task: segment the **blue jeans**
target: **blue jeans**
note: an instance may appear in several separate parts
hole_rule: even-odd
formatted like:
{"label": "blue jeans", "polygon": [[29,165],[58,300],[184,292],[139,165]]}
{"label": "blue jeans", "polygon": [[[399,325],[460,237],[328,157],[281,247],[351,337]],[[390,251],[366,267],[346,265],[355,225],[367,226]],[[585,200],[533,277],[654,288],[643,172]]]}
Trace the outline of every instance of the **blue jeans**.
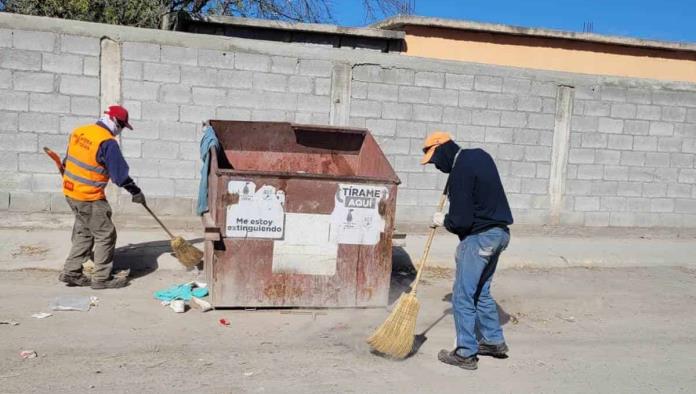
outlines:
{"label": "blue jeans", "polygon": [[490,293],[490,287],[500,254],[509,244],[510,236],[505,230],[496,227],[474,235],[469,236],[459,243],[456,253],[456,276],[453,288],[452,299],[453,312],[456,332],[457,354],[464,357],[475,355],[478,351],[478,339],[488,344],[500,344],[505,342],[500,324],[496,304]]}

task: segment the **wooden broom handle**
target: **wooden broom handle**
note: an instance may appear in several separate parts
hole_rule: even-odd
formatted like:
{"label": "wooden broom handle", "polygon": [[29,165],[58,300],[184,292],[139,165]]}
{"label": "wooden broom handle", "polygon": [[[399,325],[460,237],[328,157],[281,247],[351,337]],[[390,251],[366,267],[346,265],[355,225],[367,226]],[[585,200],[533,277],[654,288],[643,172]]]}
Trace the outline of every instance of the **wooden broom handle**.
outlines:
{"label": "wooden broom handle", "polygon": [[[411,293],[415,294],[421,276],[427,259],[429,254],[433,239],[435,234],[437,230],[437,227],[433,226],[430,231],[423,253],[419,262],[418,270],[417,275],[413,283]],[[447,195],[446,192],[441,195],[439,203],[437,209],[438,212],[442,212],[444,208],[445,203],[447,199]]]}
{"label": "wooden broom handle", "polygon": [[144,207],[152,216],[159,224],[169,236],[172,239],[176,238],[175,237],[160,220],[151,210],[146,204],[143,204]]}

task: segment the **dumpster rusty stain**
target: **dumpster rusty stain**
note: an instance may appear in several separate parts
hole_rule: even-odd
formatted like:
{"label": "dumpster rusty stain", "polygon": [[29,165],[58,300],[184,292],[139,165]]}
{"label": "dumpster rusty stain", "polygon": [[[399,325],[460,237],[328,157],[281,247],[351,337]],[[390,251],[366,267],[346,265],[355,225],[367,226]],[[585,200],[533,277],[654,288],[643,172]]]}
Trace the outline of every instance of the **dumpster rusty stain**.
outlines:
{"label": "dumpster rusty stain", "polygon": [[225,206],[238,204],[240,198],[238,193],[226,193],[224,194],[223,195],[223,203]]}

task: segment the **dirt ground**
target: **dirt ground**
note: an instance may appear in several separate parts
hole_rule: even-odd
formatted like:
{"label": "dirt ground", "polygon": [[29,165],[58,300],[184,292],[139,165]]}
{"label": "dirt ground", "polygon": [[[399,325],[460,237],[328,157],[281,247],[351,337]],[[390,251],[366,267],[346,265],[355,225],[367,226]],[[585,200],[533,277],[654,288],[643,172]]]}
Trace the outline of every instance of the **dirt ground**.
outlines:
{"label": "dirt ground", "polygon": [[[134,280],[129,288],[96,292],[89,289],[64,287],[56,281],[57,272],[32,270],[0,272],[0,320],[16,320],[20,325],[0,325],[0,391],[4,393],[48,392],[55,393],[72,392],[323,393],[342,392],[365,393],[587,393],[690,393],[696,391],[696,270],[684,268],[657,267],[609,269],[561,268],[545,270],[506,269],[496,273],[493,293],[500,305],[506,337],[511,349],[508,360],[481,358],[478,371],[466,371],[437,362],[437,351],[453,346],[453,322],[446,299],[451,287],[451,272],[445,269],[430,271],[420,292],[421,308],[417,331],[427,337],[416,355],[404,361],[391,361],[370,354],[365,339],[387,315],[386,309],[296,310],[219,310],[203,313],[193,309],[178,315],[152,298],[153,291],[193,279],[191,272],[160,270]],[[65,294],[98,295],[101,303],[87,312],[54,312],[54,316],[42,320],[31,318],[32,313],[47,312],[50,299]],[[406,275],[395,274],[393,288],[408,284]],[[19,352],[30,349],[38,352],[38,358],[22,359]],[[217,321],[224,316],[232,325],[223,328]]]}

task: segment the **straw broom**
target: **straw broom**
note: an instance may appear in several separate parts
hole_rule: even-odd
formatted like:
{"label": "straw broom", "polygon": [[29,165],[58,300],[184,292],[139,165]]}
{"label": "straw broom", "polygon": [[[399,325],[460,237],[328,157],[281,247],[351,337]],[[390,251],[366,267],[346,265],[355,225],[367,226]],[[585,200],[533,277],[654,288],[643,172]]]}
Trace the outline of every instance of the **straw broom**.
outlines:
{"label": "straw broom", "polygon": [[[396,306],[392,311],[387,319],[372,335],[367,341],[373,350],[396,359],[404,359],[412,352],[415,335],[415,328],[420,305],[416,295],[416,290],[426,262],[437,227],[432,226],[423,253],[419,262],[418,271],[410,292],[402,294],[399,299]],[[438,204],[438,211],[441,212],[446,201],[446,194],[443,193]]]}
{"label": "straw broom", "polygon": [[188,268],[191,268],[199,264],[203,256],[203,252],[188,242],[180,236],[174,236],[146,204],[142,204],[145,208],[160,225],[169,236],[171,239],[170,245],[178,261]]}

